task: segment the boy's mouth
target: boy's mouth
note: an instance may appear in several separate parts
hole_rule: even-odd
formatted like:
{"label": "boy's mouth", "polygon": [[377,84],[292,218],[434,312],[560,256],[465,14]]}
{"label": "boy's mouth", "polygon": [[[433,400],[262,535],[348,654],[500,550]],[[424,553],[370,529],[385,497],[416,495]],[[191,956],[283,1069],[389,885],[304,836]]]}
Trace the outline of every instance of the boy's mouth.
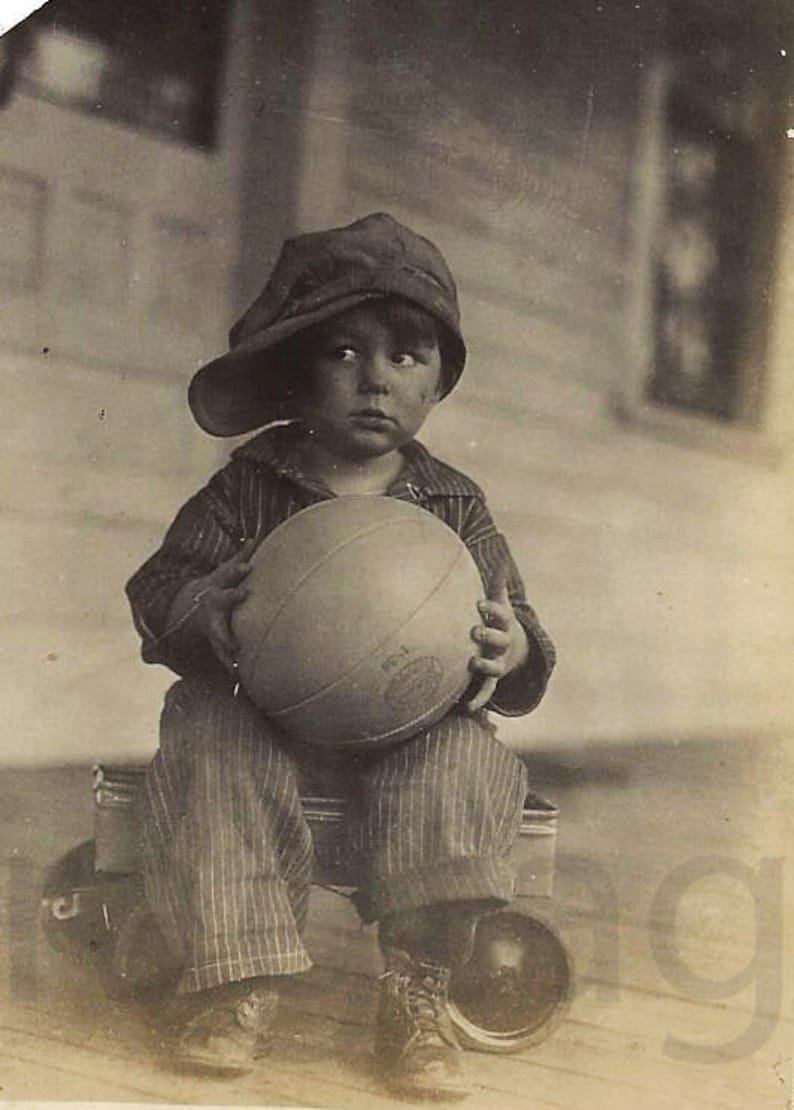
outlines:
{"label": "boy's mouth", "polygon": [[366,407],[352,412],[351,416],[355,419],[380,423],[384,422],[393,423],[397,423],[394,419],[382,410],[376,407]]}

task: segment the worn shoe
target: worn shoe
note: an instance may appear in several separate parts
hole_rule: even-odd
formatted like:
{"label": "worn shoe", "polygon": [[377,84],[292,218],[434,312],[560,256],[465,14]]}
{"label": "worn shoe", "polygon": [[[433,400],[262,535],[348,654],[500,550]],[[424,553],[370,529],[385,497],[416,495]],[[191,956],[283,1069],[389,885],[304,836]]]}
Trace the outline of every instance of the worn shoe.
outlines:
{"label": "worn shoe", "polygon": [[250,1070],[256,1059],[267,1052],[278,1004],[278,992],[272,987],[265,986],[261,980],[245,980],[178,998],[169,1016],[169,1035],[167,1041],[168,1060],[176,1069],[219,1075],[238,1075]]}
{"label": "worn shoe", "polygon": [[413,959],[404,951],[395,949],[385,952],[387,970],[381,978],[381,992],[377,1021],[375,1051],[376,1063],[384,1081],[395,1093],[408,1098],[462,1099],[472,1092],[464,1074],[463,1054],[447,1013],[447,991],[450,975],[449,969]]}

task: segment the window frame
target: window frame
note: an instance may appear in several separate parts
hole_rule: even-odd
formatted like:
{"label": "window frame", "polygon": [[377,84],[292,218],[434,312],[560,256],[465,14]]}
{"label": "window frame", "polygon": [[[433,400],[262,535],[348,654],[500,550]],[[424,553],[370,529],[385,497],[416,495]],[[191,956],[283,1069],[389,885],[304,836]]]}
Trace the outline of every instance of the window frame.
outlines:
{"label": "window frame", "polygon": [[[625,377],[610,401],[614,417],[623,423],[670,442],[773,467],[781,465],[784,450],[771,431],[766,420],[770,400],[769,341],[764,342],[754,369],[746,361],[743,369],[741,414],[735,420],[723,420],[711,415],[657,401],[649,396],[648,387],[653,374],[655,351],[655,250],[665,213],[665,152],[668,135],[667,107],[676,77],[685,72],[687,61],[658,56],[648,67],[639,115],[631,198],[631,240],[628,271],[628,295],[626,304],[628,365]],[[774,322],[777,282],[773,264],[771,279],[772,290],[761,312],[768,337]],[[757,318],[750,331],[756,337],[760,331]],[[781,230],[778,226],[775,236],[779,242]]]}

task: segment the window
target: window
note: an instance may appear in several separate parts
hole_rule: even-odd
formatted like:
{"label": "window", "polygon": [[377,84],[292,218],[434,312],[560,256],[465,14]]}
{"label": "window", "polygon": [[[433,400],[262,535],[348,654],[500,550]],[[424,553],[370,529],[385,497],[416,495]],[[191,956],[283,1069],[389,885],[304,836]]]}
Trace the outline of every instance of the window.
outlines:
{"label": "window", "polygon": [[636,379],[621,401],[623,414],[705,445],[733,449],[738,441],[763,438],[766,373],[766,344],[774,284],[786,124],[789,39],[720,22],[696,29],[675,23],[676,36],[666,57],[658,62],[649,79],[637,159],[636,269],[633,290],[632,362]]}
{"label": "window", "polygon": [[219,87],[230,0],[135,0],[129,3],[112,3],[107,0],[51,0],[10,35],[16,36],[21,60],[19,87],[44,98],[201,147],[212,147],[216,137]]}

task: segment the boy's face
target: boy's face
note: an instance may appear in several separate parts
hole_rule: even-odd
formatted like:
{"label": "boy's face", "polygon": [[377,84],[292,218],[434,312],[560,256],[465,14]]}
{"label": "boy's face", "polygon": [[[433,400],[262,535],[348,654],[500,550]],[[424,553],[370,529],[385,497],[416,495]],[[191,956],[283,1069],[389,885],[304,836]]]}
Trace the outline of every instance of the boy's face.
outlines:
{"label": "boy's face", "polygon": [[385,455],[412,439],[439,399],[442,359],[436,339],[401,340],[392,326],[378,318],[376,310],[366,304],[336,317],[320,328],[303,357],[303,388],[299,403],[299,415],[327,449],[341,458],[362,460]]}

